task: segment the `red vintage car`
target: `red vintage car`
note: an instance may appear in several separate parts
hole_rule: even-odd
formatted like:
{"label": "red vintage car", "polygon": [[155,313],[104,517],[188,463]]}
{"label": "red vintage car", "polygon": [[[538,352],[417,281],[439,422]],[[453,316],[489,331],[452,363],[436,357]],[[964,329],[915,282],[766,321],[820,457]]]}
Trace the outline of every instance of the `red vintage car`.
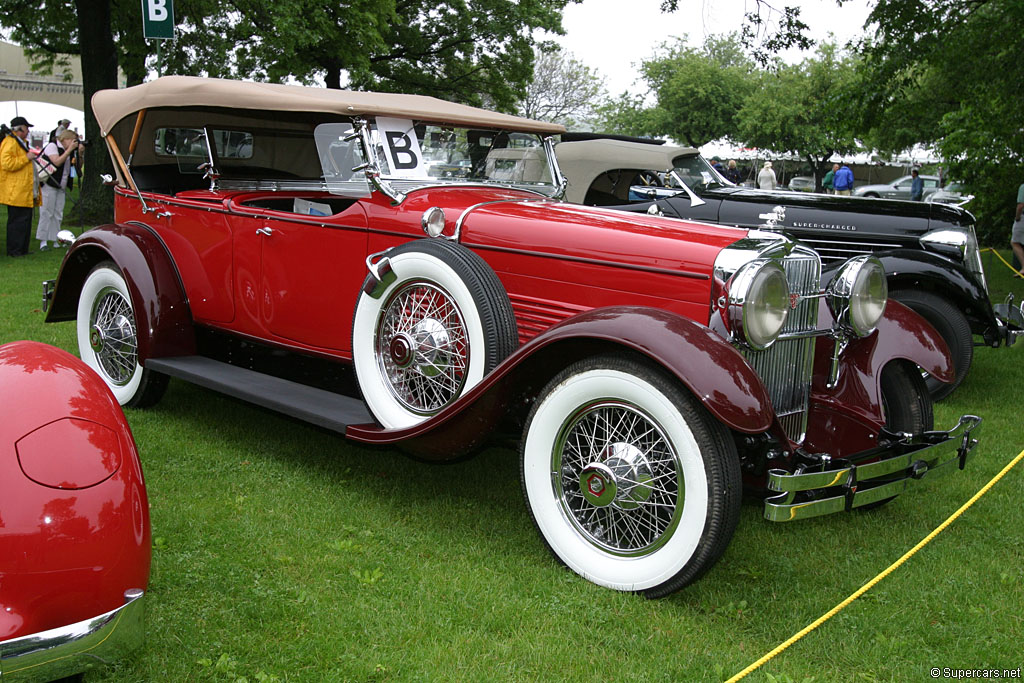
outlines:
{"label": "red vintage car", "polygon": [[4,413],[0,425],[0,680],[7,681],[47,681],[72,675],[121,658],[143,643],[143,595],[149,579],[151,545],[147,495],[137,450],[122,410],[103,381],[79,359],[57,348],[34,342],[15,342],[0,346],[0,402]]}
{"label": "red vintage car", "polygon": [[978,438],[980,419],[966,415],[950,432],[932,431],[932,407],[919,370],[950,380],[949,351],[933,329],[909,309],[888,300],[884,273],[874,257],[856,257],[823,275],[818,254],[781,234],[679,221],[559,203],[565,184],[552,151],[561,127],[422,97],[167,76],[141,86],[97,93],[92,104],[115,165],[115,223],[87,231],[70,248],[56,281],[44,286],[49,321],[77,320],[80,352],[125,406],[157,402],[170,376],[180,378],[310,421],[364,443],[397,444],[422,460],[461,458],[496,434],[521,434],[522,483],[527,505],[545,542],[562,562],[597,584],[659,597],[694,581],[716,561],[734,533],[743,487],[769,494],[764,513],[771,520],[795,519],[883,503],[935,468],[962,467]]}

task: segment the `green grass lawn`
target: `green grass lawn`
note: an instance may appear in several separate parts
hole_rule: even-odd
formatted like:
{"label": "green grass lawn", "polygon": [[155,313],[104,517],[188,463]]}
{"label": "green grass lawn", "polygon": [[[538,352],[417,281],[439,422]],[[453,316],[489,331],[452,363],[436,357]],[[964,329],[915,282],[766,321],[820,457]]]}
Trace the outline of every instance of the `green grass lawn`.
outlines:
{"label": "green grass lawn", "polygon": [[[147,648],[136,660],[88,679],[117,681],[552,680],[721,681],[739,671],[855,591],[935,528],[1024,448],[1024,347],[1023,343],[1008,349],[977,348],[974,367],[960,390],[936,408],[936,427],[950,428],[962,412],[985,417],[983,445],[965,472],[926,484],[879,510],[778,525],[765,522],[755,500],[744,505],[740,526],[725,556],[703,580],[666,599],[654,601],[597,587],[557,565],[534,530],[522,500],[516,451],[495,447],[466,462],[441,466],[416,463],[395,450],[361,447],[341,437],[175,380],[155,409],[127,411],[145,468],[153,524],[153,568],[148,598]],[[861,599],[748,678],[752,681],[926,681],[931,668],[1016,668],[1024,665],[1023,466],[1015,470],[943,534]],[[43,324],[40,282],[56,275],[63,252],[49,251],[9,260],[0,234],[0,342],[32,338],[76,352],[73,323]],[[1024,295],[1024,283],[996,260],[986,262],[993,296]]]}

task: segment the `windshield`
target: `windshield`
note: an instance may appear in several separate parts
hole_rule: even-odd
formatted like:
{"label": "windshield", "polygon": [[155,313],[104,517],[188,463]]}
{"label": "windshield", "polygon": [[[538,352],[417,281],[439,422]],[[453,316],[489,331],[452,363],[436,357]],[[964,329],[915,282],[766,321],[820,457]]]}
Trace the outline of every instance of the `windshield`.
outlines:
{"label": "windshield", "polygon": [[694,192],[698,194],[709,188],[723,186],[732,186],[731,182],[722,177],[703,157],[698,154],[678,157],[674,160],[670,177],[674,180],[675,184],[684,183]]}
{"label": "windshield", "polygon": [[551,169],[543,139],[537,134],[485,129],[461,128],[394,118],[377,117],[371,130],[371,137],[382,177],[401,186],[445,183],[491,183],[521,187],[548,194],[555,190]]}

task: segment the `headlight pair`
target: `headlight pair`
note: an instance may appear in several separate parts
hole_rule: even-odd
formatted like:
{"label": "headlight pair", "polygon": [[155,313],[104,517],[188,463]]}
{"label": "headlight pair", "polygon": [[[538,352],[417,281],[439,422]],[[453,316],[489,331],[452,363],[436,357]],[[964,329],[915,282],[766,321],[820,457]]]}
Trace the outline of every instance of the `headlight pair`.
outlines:
{"label": "headlight pair", "polygon": [[[791,296],[785,271],[776,259],[760,258],[751,261],[740,267],[728,282],[725,300],[726,320],[734,339],[755,350],[764,350],[777,340],[783,329],[790,311],[798,302]],[[864,337],[873,332],[884,312],[888,295],[887,283],[883,267],[876,257],[861,256],[850,259],[842,266],[824,295],[839,327],[857,337]]]}

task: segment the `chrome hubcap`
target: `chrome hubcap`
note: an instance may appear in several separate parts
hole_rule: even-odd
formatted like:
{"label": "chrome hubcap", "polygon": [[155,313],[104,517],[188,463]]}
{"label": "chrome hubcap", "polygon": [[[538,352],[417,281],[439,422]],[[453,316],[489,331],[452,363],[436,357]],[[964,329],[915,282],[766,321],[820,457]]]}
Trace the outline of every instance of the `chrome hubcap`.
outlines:
{"label": "chrome hubcap", "polygon": [[648,554],[667,542],[678,525],[683,503],[683,480],[681,466],[677,455],[657,424],[637,407],[625,403],[606,401],[583,407],[564,423],[552,455],[553,479],[563,512],[580,534],[591,543],[616,555],[633,556]]}
{"label": "chrome hubcap", "polygon": [[432,283],[411,282],[396,291],[383,307],[378,327],[375,348],[379,368],[391,393],[406,409],[418,414],[433,414],[456,398],[464,387],[469,361],[468,334],[460,311],[447,292]]}
{"label": "chrome hubcap", "polygon": [[109,382],[119,387],[128,383],[134,374],[137,366],[137,338],[133,315],[129,302],[116,289],[106,288],[97,296],[90,321],[89,342],[101,371]]}

